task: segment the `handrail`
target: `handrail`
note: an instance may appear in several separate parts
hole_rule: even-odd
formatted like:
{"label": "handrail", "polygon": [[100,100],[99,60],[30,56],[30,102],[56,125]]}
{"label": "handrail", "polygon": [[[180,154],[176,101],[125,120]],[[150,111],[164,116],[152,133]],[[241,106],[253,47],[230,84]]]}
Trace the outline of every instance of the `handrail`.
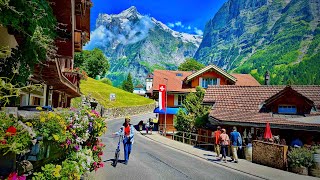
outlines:
{"label": "handrail", "polygon": [[[199,146],[205,145],[206,146],[211,146],[215,145],[213,143],[213,137],[189,132],[177,131],[175,129],[173,124],[166,124],[167,131],[166,129],[165,131],[164,124],[160,124],[158,129],[160,133],[161,134],[165,136],[168,134],[172,135],[172,139],[175,140],[185,143],[188,142],[187,144],[193,144]],[[172,129],[172,131],[168,131],[168,129]],[[210,143],[211,141],[212,143]]]}

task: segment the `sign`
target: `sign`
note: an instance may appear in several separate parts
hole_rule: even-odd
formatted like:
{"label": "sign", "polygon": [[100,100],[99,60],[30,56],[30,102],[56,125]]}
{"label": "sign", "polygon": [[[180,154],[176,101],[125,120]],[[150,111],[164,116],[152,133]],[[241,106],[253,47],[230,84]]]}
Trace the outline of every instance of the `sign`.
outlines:
{"label": "sign", "polygon": [[110,93],[110,101],[115,101],[116,99],[116,95],[114,93]]}
{"label": "sign", "polygon": [[166,102],[166,85],[164,85],[160,84],[159,87],[159,110],[165,109],[166,107],[165,108]]}

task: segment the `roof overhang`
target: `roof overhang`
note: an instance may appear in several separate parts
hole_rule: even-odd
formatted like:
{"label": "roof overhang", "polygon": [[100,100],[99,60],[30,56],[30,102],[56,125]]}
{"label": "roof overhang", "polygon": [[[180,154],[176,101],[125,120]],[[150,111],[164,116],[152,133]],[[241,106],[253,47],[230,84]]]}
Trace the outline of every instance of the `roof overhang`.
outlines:
{"label": "roof overhang", "polygon": [[[266,127],[266,123],[262,122],[263,123],[249,122],[234,121],[220,120],[212,116],[209,116],[209,122],[214,125],[223,125],[236,126],[253,127],[260,128],[264,128]],[[294,130],[314,131],[320,132],[320,128],[317,126],[311,126],[313,125],[308,126],[307,123],[305,126],[301,126],[289,124],[291,122],[288,122],[288,124],[275,124],[271,122],[270,123],[270,127],[273,128],[281,129]]]}
{"label": "roof overhang", "polygon": [[193,79],[202,74],[211,70],[213,70],[220,74],[221,75],[225,77],[229,80],[235,83],[237,80],[236,78],[228,73],[222,69],[214,65],[209,65],[202,69],[188,76],[187,76],[186,80],[187,82]]}

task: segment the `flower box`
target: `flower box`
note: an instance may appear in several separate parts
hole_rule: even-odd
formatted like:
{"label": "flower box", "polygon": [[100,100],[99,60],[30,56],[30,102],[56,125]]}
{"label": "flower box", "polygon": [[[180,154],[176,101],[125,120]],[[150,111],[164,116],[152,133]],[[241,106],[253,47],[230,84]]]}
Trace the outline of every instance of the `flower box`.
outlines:
{"label": "flower box", "polygon": [[16,166],[16,154],[14,153],[9,153],[5,155],[1,154],[0,155],[0,177],[2,176],[6,177],[7,176],[12,172],[15,170]]}

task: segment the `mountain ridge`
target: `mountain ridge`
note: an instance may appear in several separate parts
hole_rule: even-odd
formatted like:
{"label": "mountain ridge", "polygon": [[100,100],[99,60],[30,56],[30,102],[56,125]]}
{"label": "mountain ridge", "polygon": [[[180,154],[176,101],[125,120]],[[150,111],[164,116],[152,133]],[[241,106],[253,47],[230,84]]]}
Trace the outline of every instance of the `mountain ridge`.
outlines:
{"label": "mountain ridge", "polygon": [[272,78],[271,80],[272,84],[320,84],[320,72],[313,66],[319,64],[320,60],[319,56],[320,52],[320,0],[228,0],[206,25],[202,42],[194,57],[204,64],[208,64],[213,63],[231,72],[250,73],[261,82],[263,82],[263,76],[266,71],[270,71]]}
{"label": "mountain ridge", "polygon": [[110,71],[107,75],[113,82],[115,86],[119,86],[128,73],[131,73],[137,84],[140,83],[144,84],[144,77],[155,69],[177,69],[178,65],[184,61],[187,58],[193,57],[202,40],[202,36],[178,32],[171,29],[168,26],[152,17],[141,15],[135,7],[131,7],[118,14],[99,14],[99,15],[96,21],[96,29],[92,35],[93,41],[86,46],[86,49],[92,49],[96,47],[102,49],[107,57],[111,66]]}

